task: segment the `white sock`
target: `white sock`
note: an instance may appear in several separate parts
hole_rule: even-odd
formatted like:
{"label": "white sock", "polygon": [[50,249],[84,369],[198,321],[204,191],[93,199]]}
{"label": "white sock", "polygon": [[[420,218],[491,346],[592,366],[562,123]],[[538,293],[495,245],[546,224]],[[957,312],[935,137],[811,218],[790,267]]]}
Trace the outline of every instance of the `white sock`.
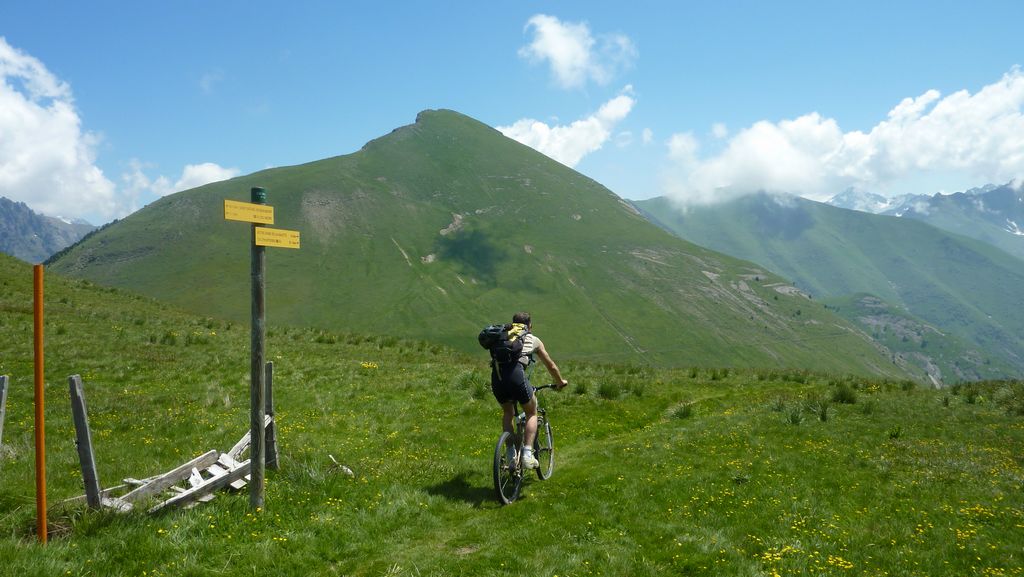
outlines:
{"label": "white sock", "polygon": [[533,451],[532,448],[527,446],[528,447],[524,447],[524,455],[528,456],[532,456]]}

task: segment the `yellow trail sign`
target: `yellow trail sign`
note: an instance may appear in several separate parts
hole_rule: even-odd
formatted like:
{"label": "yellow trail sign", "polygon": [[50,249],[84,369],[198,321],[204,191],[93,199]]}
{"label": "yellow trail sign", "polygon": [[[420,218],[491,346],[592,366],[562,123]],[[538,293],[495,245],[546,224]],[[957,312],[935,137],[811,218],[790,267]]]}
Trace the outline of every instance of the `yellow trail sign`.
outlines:
{"label": "yellow trail sign", "polygon": [[278,247],[297,249],[300,248],[300,235],[299,231],[261,227],[255,227],[255,244],[259,246]]}
{"label": "yellow trail sign", "polygon": [[224,199],[224,218],[227,220],[233,220],[253,223],[270,224],[274,224],[274,210],[272,206],[262,205],[251,203],[235,201]]}

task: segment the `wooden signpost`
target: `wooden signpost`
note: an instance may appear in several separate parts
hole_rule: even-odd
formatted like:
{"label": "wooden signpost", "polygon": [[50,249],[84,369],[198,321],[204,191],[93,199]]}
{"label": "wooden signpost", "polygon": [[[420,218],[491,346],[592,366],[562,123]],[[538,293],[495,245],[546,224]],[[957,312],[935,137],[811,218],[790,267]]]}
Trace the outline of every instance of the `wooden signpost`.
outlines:
{"label": "wooden signpost", "polygon": [[266,205],[266,192],[264,188],[255,187],[251,189],[251,203],[224,200],[224,219],[252,223],[251,246],[252,313],[251,334],[250,443],[250,509],[262,509],[264,504],[265,467],[270,459],[276,469],[277,459],[276,445],[267,455],[265,444],[268,438],[265,419],[268,407],[266,391],[267,382],[265,364],[265,246],[299,249],[300,245],[299,232],[286,230],[267,228],[263,225],[274,223],[273,207]]}

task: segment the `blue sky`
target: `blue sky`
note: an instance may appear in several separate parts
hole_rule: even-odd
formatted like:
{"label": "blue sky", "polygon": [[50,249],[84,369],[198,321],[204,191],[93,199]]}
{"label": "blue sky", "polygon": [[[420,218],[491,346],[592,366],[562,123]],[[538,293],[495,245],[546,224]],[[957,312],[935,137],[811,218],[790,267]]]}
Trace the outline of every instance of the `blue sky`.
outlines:
{"label": "blue sky", "polygon": [[369,140],[411,122],[423,108],[450,108],[481,120],[571,166],[628,199],[667,194],[689,202],[708,202],[760,189],[790,192],[821,200],[850,186],[885,194],[948,192],[1024,178],[1024,43],[1020,39],[1024,2],[357,2],[69,2],[0,0],[0,193],[46,214],[85,218],[96,224],[126,215],[165,194],[217,179],[354,152]]}

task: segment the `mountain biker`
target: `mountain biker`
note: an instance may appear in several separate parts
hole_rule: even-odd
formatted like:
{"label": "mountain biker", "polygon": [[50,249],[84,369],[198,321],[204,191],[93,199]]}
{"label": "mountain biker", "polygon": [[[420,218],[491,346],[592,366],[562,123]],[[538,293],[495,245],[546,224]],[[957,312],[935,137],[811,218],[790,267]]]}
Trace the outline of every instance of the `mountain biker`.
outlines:
{"label": "mountain biker", "polygon": [[[507,364],[492,363],[491,385],[493,394],[503,409],[502,423],[504,431],[514,433],[513,423],[516,400],[522,405],[526,416],[524,438],[523,465],[527,468],[537,468],[539,464],[533,453],[533,444],[537,430],[537,401],[524,369],[534,361],[534,355],[540,358],[554,381],[553,385],[558,391],[568,385],[568,381],[563,379],[558,367],[547,352],[542,341],[529,331],[523,338],[523,346],[522,353],[518,361]],[[511,322],[525,325],[528,330],[532,328],[531,319],[529,312],[517,312]],[[510,455],[510,461],[514,460],[514,455]]]}

